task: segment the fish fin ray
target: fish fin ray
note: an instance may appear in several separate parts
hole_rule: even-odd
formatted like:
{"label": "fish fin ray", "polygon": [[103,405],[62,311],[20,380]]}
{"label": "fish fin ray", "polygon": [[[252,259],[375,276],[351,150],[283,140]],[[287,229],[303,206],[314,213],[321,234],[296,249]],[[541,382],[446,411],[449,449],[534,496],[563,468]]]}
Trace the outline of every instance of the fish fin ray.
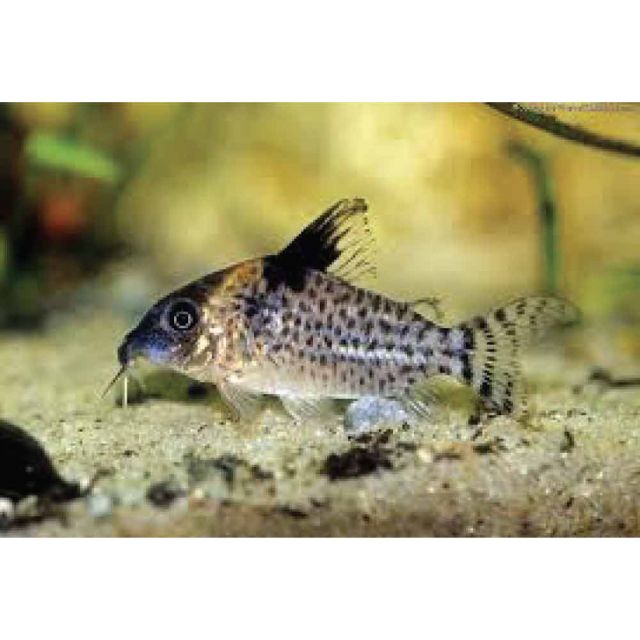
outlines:
{"label": "fish fin ray", "polygon": [[267,261],[271,277],[284,280],[293,287],[300,282],[307,270],[314,270],[332,274],[344,279],[348,276],[351,280],[373,270],[368,257],[373,251],[374,240],[370,228],[367,216],[367,203],[361,198],[339,200],[307,226],[279,253],[268,257]]}
{"label": "fish fin ray", "polygon": [[232,408],[240,419],[250,420],[256,417],[260,412],[262,405],[262,395],[247,390],[236,384],[226,381],[222,381],[217,384],[220,393],[225,402]]}
{"label": "fish fin ray", "polygon": [[412,386],[404,393],[393,398],[401,404],[416,420],[423,420],[432,417],[436,406],[440,404],[440,400],[435,390],[429,385],[424,380]]}
{"label": "fish fin ray", "polygon": [[294,396],[280,396],[280,400],[287,413],[293,418],[295,422],[300,423],[306,420],[312,420],[325,417],[332,412],[333,406],[333,401],[328,398],[318,398]]}
{"label": "fish fin ray", "polygon": [[535,296],[520,298],[483,316],[478,316],[454,328],[463,331],[464,341],[470,345],[461,352],[469,366],[463,367],[460,380],[473,387],[487,406],[504,414],[523,414],[527,412],[527,401],[520,360],[520,353],[522,349],[554,326],[573,323],[579,316],[578,310],[570,303],[560,298]]}

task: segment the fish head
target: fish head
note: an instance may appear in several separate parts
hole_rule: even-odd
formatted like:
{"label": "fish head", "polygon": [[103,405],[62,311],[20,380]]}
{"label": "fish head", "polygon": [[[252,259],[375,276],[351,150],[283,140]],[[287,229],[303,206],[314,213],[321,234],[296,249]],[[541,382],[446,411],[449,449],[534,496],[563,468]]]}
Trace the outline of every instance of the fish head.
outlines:
{"label": "fish head", "polygon": [[160,300],[147,311],[136,327],[125,336],[117,352],[121,367],[125,368],[136,359],[143,358],[154,364],[168,367],[188,374],[199,365],[205,364],[213,358],[222,330],[221,324],[217,323],[211,312],[210,301],[194,288],[187,287]]}
{"label": "fish head", "polygon": [[143,358],[155,364],[168,367],[190,376],[208,381],[227,373],[230,367],[235,366],[233,345],[237,343],[238,336],[241,331],[238,310],[238,295],[259,278],[261,265],[259,260],[252,260],[212,273],[177,290],[155,303],[145,314],[136,327],[125,336],[117,351],[122,373],[136,358]]}

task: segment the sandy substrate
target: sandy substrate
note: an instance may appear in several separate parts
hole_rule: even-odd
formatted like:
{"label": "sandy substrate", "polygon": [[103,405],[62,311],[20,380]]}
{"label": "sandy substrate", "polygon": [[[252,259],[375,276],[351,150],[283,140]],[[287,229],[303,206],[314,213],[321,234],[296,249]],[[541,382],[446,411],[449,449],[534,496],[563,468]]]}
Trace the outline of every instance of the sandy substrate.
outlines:
{"label": "sandy substrate", "polygon": [[[56,508],[46,518],[25,519],[2,535],[55,536],[309,535],[320,536],[401,535],[635,535],[639,532],[640,458],[640,387],[610,388],[595,383],[582,387],[591,364],[570,357],[560,348],[531,355],[526,362],[536,417],[525,425],[504,417],[470,426],[467,403],[457,397],[432,419],[414,427],[396,426],[357,441],[346,437],[339,414],[321,424],[294,425],[274,403],[253,425],[234,422],[213,393],[190,387],[188,380],[152,372],[147,378],[145,397],[124,410],[112,395],[101,401],[100,394],[115,369],[115,348],[126,326],[114,317],[86,317],[58,321],[43,335],[3,335],[0,342],[1,417],[24,428],[41,441],[64,477],[86,483],[98,470],[107,472],[90,495]],[[33,513],[33,501],[18,506],[18,513]]]}

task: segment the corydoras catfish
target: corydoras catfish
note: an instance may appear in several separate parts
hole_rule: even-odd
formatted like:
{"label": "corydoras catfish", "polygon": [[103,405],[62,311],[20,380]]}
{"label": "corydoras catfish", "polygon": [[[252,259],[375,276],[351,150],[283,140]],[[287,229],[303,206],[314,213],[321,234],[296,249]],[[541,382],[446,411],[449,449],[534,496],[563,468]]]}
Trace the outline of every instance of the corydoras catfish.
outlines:
{"label": "corydoras catfish", "polygon": [[551,297],[522,297],[487,314],[452,326],[441,326],[421,315],[411,303],[397,301],[353,284],[353,275],[367,268],[366,248],[370,235],[366,218],[367,204],[360,198],[339,201],[316,219],[279,253],[244,261],[202,277],[173,292],[154,304],[134,329],[126,335],[117,352],[122,374],[138,356],[200,380],[215,383],[223,396],[243,417],[256,413],[264,394],[278,396],[287,411],[298,421],[318,413],[332,399],[356,399],[365,395],[396,399],[414,412],[425,413],[429,405],[420,389],[427,378],[443,374],[473,388],[491,411],[514,414],[524,405],[518,354],[521,346],[550,326],[573,318],[574,308],[563,300]]}

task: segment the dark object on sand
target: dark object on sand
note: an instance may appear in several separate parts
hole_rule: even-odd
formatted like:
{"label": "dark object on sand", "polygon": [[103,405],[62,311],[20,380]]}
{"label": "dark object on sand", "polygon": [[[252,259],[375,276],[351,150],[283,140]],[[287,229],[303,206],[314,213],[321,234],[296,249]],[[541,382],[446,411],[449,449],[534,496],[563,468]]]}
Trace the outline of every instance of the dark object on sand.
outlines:
{"label": "dark object on sand", "polygon": [[167,480],[156,483],[148,488],[146,495],[147,499],[155,506],[164,508],[168,507],[178,498],[185,495],[185,491],[172,480]]}
{"label": "dark object on sand", "polygon": [[79,497],[83,494],[78,484],[66,482],[58,473],[46,452],[39,442],[23,429],[4,420],[0,420],[0,496],[16,502],[28,496],[33,495],[56,502],[61,502]]}
{"label": "dark object on sand", "polygon": [[330,480],[336,480],[356,477],[369,474],[381,469],[387,470],[392,469],[392,464],[387,453],[376,448],[369,449],[361,446],[356,446],[341,454],[331,454],[326,460],[323,469],[323,473],[327,475]]}
{"label": "dark object on sand", "polygon": [[326,458],[321,472],[329,477],[332,481],[357,477],[373,473],[379,470],[390,470],[394,467],[391,459],[392,449],[387,446],[392,431],[386,430],[376,435],[365,434],[356,439],[357,445],[340,454],[331,454]]}
{"label": "dark object on sand", "polygon": [[588,380],[590,382],[601,383],[603,386],[613,388],[620,388],[640,386],[640,376],[636,377],[614,377],[608,370],[596,367],[590,373]]}

